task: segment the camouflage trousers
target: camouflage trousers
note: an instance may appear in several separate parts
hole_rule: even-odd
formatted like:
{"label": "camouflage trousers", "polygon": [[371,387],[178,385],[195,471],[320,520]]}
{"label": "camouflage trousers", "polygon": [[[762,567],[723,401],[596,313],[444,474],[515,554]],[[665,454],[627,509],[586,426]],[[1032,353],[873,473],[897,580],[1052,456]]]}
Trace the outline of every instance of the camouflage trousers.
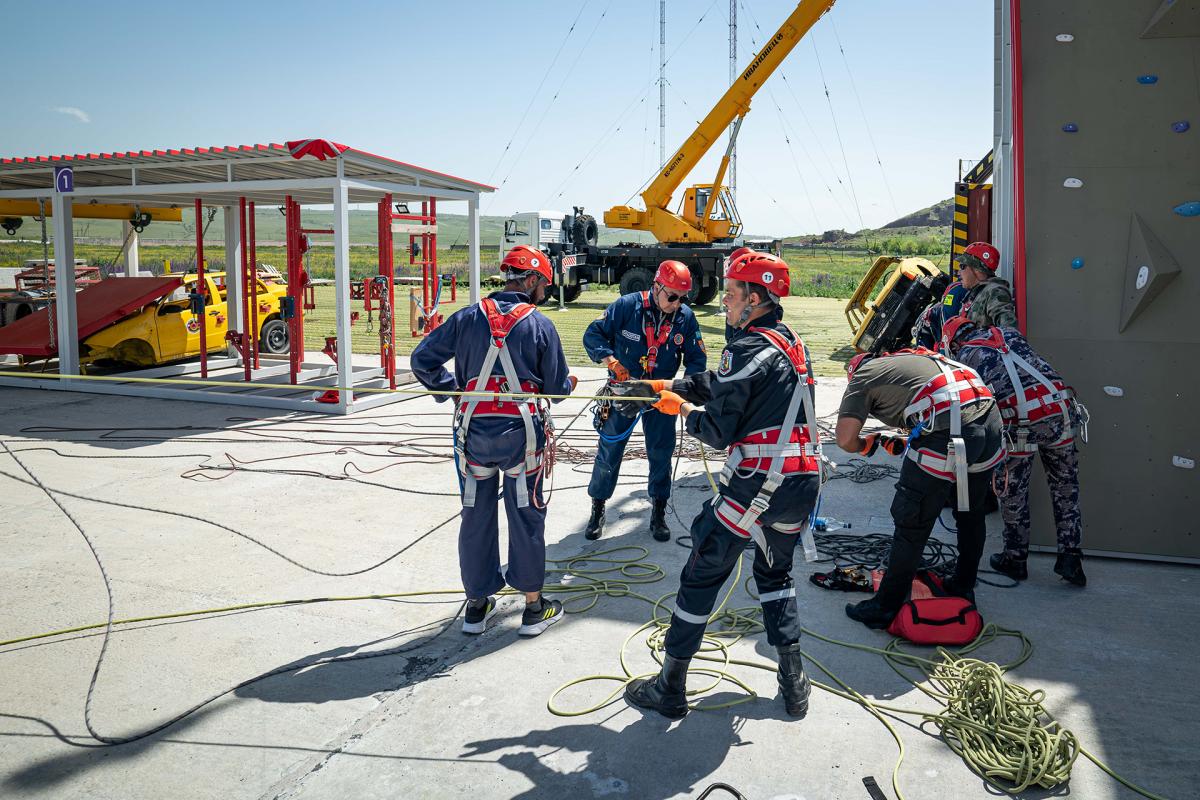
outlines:
{"label": "camouflage trousers", "polygon": [[[1034,424],[1030,430],[1029,443],[1039,445],[1036,454],[1041,459],[1046,475],[1057,532],[1057,547],[1059,551],[1080,547],[1082,528],[1079,498],[1078,458],[1075,443],[1053,449],[1047,446],[1060,438],[1062,431],[1062,419],[1048,419]],[[1004,525],[1004,549],[1013,556],[1024,558],[1028,554],[1031,526],[1031,516],[1029,504],[1030,483],[1034,458],[1033,454],[1020,456],[1008,454],[1002,469],[996,471],[996,484]]]}

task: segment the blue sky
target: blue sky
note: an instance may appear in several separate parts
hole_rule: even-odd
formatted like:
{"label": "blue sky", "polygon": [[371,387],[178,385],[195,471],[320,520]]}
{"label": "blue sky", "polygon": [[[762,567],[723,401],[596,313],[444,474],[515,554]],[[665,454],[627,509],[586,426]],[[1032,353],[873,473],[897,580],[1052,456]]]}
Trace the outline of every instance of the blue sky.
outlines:
{"label": "blue sky", "polygon": [[[27,34],[5,37],[7,63],[28,66],[6,92],[0,124],[0,153],[6,156],[264,142],[318,136],[502,187],[482,204],[489,214],[584,204],[592,214],[627,201],[656,169],[658,157],[658,0],[541,0],[410,2],[250,2],[158,3],[139,8],[69,2],[39,4],[2,0],[6,29]],[[758,94],[739,138],[738,204],[749,233],[792,234],[834,228],[874,227],[951,195],[959,158],[979,158],[990,148],[992,116],[992,2],[982,0],[840,0]],[[667,151],[672,152],[728,86],[728,0],[668,0]],[[739,63],[796,7],[788,0],[739,0]],[[711,182],[719,153],[703,162],[688,182]]]}

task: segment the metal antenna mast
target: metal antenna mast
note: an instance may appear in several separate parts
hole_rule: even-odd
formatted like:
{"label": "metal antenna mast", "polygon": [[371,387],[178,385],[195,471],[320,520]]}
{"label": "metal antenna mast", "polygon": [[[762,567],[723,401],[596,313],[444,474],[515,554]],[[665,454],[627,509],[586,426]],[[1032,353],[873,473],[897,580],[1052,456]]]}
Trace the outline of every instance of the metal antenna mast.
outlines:
{"label": "metal antenna mast", "polygon": [[[737,0],[730,0],[729,7],[729,80],[731,86],[737,78]],[[730,152],[729,173],[729,188],[731,196],[736,200],[736,142]],[[731,125],[730,132],[731,140],[736,136],[736,121]]]}
{"label": "metal antenna mast", "polygon": [[666,37],[666,0],[660,0],[660,39],[659,43],[660,57],[659,91],[660,130],[659,134],[660,154],[660,168],[666,161],[665,145],[666,127],[666,100],[665,87],[666,83],[665,70],[667,56],[665,51]]}

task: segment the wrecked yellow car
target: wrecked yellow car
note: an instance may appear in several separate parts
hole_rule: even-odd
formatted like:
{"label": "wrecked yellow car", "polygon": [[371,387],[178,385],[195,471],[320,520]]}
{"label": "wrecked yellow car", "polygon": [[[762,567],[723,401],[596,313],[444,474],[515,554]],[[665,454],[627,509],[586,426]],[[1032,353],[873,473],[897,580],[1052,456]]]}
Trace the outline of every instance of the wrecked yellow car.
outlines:
{"label": "wrecked yellow car", "polygon": [[[182,285],[169,294],[82,341],[80,364],[107,363],[145,367],[156,366],[200,355],[200,322],[192,311],[189,296],[197,291],[197,274],[186,275]],[[272,281],[263,281],[260,276],[257,281],[259,336],[259,352],[284,355],[289,350],[289,328],[281,314],[280,305],[287,292],[287,285]],[[206,298],[204,321],[206,327],[206,345],[209,353],[225,350],[228,325],[225,272],[206,273],[204,293]]]}

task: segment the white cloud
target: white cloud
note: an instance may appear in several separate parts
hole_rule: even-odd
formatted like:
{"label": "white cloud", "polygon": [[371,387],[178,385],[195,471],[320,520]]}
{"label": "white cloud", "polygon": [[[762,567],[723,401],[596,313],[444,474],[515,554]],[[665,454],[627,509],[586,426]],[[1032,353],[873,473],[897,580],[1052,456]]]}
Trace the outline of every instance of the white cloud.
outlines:
{"label": "white cloud", "polygon": [[65,106],[60,106],[53,109],[55,112],[75,117],[82,123],[90,123],[91,119],[89,114],[80,108]]}

